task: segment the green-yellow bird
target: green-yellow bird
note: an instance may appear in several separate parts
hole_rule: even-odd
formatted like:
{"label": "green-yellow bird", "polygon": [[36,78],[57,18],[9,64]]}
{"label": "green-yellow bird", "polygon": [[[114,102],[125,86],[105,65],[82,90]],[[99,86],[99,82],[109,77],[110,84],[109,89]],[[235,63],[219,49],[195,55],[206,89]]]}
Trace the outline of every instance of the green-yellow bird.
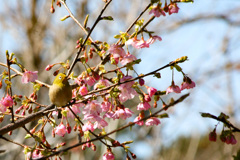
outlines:
{"label": "green-yellow bird", "polygon": [[51,102],[58,107],[65,106],[72,98],[72,88],[69,84],[68,79],[67,81],[67,76],[63,73],[59,73],[56,77],[53,83],[50,87],[49,92],[49,97]]}

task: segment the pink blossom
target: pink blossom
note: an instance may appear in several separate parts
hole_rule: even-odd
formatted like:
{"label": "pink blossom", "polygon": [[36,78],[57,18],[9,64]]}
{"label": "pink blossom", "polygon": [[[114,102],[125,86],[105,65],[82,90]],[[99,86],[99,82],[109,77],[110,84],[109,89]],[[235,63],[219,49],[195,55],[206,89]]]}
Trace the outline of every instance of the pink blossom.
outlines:
{"label": "pink blossom", "polygon": [[140,40],[139,39],[138,40],[136,36],[130,39],[125,42],[126,45],[131,45],[136,48],[137,48],[136,45]]}
{"label": "pink blossom", "polygon": [[65,127],[62,123],[58,125],[55,129],[55,133],[60,136],[64,137],[64,135],[65,135],[67,130],[66,129]]}
{"label": "pink blossom", "polygon": [[233,145],[237,143],[237,140],[236,140],[234,135],[231,135],[231,144]]}
{"label": "pink blossom", "polygon": [[108,124],[105,120],[98,115],[94,114],[85,114],[84,116],[84,120],[88,120],[93,123],[94,123],[94,129],[98,128],[101,129],[107,126]]}
{"label": "pink blossom", "polygon": [[147,91],[150,97],[152,97],[157,91],[158,90],[152,87],[147,87]]}
{"label": "pink blossom", "polygon": [[[144,121],[140,119],[143,119],[139,116],[137,116],[134,120],[134,122],[140,126],[144,125]],[[140,120],[142,121],[139,121]]]}
{"label": "pink blossom", "polygon": [[124,50],[120,45],[114,44],[112,45],[111,45],[109,49],[109,53],[111,53],[112,54],[114,58],[124,57],[126,54]]}
{"label": "pink blossom", "polygon": [[95,128],[102,129],[107,126],[108,126],[108,123],[103,119],[100,120],[102,121],[96,121],[94,124],[94,128],[97,129]]}
{"label": "pink blossom", "polygon": [[137,59],[135,56],[129,53],[125,55],[121,61],[121,64],[124,65],[125,65]]}
{"label": "pink blossom", "polygon": [[102,88],[110,86],[110,82],[109,81],[105,79],[100,79],[102,80],[98,80],[100,81],[94,85],[94,89],[96,90],[97,89],[102,89]]}
{"label": "pink blossom", "polygon": [[177,93],[181,93],[181,88],[180,90],[179,86],[175,85],[173,81],[172,84],[172,85],[167,88],[166,93],[167,94],[173,92]]}
{"label": "pink blossom", "polygon": [[[119,96],[120,103],[121,101],[122,103],[129,99],[130,99],[134,98],[137,94],[137,93],[132,87],[133,83],[134,84],[133,80],[132,82],[129,82],[122,84],[118,87],[121,92]],[[123,77],[120,81],[121,82],[123,82],[127,80],[132,79],[132,76],[127,76]]]}
{"label": "pink blossom", "polygon": [[215,128],[211,133],[210,131],[209,137],[209,141],[213,141],[216,142],[217,137],[216,130]]}
{"label": "pink blossom", "polygon": [[162,41],[162,38],[158,36],[151,36],[147,41],[146,43],[150,45],[151,44],[152,44],[157,40]]}
{"label": "pink blossom", "polygon": [[85,84],[86,82],[89,86],[93,86],[96,81],[95,80],[92,76],[87,76],[85,80]]}
{"label": "pink blossom", "polygon": [[103,119],[99,116],[95,118],[94,126],[95,130],[96,128],[101,129],[102,129],[107,126],[108,126],[108,123]]}
{"label": "pink blossom", "polygon": [[101,105],[98,101],[94,100],[93,100],[89,102],[88,103],[85,107],[82,112],[84,114],[93,114],[98,115],[102,112]]}
{"label": "pink blossom", "polygon": [[135,44],[135,48],[139,49],[140,48],[149,48],[149,43],[146,42],[143,37],[142,37],[140,41],[137,41],[136,46]]}
{"label": "pink blossom", "polygon": [[152,7],[151,12],[150,10],[149,14],[154,14],[155,17],[160,17],[161,15],[166,16],[166,15],[163,9],[161,9],[159,5]]}
{"label": "pink blossom", "polygon": [[117,109],[119,110],[115,111],[115,114],[113,116],[114,119],[119,119],[120,118],[125,120],[126,119],[130,117],[131,117],[134,112],[133,113],[130,109],[126,108],[123,108],[125,109]]}
{"label": "pink blossom", "polygon": [[3,113],[5,113],[7,109],[6,106],[5,107],[2,103],[2,99],[0,102],[0,111]]}
{"label": "pink blossom", "polygon": [[22,83],[28,83],[30,81],[31,82],[35,82],[35,80],[39,77],[37,75],[38,71],[32,71],[34,72],[30,71],[26,71],[23,73],[22,80],[21,78]]}
{"label": "pink blossom", "polygon": [[131,45],[136,48],[138,49],[143,48],[149,48],[149,45],[152,44],[157,40],[161,41],[162,39],[161,37],[157,36],[151,36],[146,42],[142,36],[141,40],[139,40],[135,37],[131,39],[128,40],[128,42],[127,40],[125,44],[127,45]]}
{"label": "pink blossom", "polygon": [[93,132],[94,130],[94,125],[89,121],[83,125],[82,130],[84,131],[88,131],[89,130]]}
{"label": "pink blossom", "polygon": [[11,96],[7,94],[6,97],[4,97],[1,101],[2,105],[6,107],[9,107],[13,105],[13,100]]}
{"label": "pink blossom", "polygon": [[138,110],[147,110],[151,108],[151,105],[147,102],[142,102],[138,104],[137,109]]}
{"label": "pink blossom", "polygon": [[194,82],[188,77],[184,77],[183,83],[182,83],[180,87],[182,89],[180,90],[186,89],[190,89],[195,87],[196,86],[195,83],[196,82]]}
{"label": "pink blossom", "polygon": [[232,144],[233,145],[237,143],[237,140],[236,140],[234,135],[230,134],[232,135],[228,135],[226,138],[226,139],[225,143],[228,144]]}
{"label": "pink blossom", "polygon": [[160,120],[159,119],[155,117],[150,117],[152,118],[147,119],[145,123],[146,126],[151,126],[160,124]]}
{"label": "pink blossom", "polygon": [[103,160],[114,160],[115,158],[113,153],[108,151],[109,152],[106,152],[103,156]]}
{"label": "pink blossom", "polygon": [[170,16],[172,13],[178,13],[179,9],[179,8],[176,3],[171,3],[168,7],[168,12]]}
{"label": "pink blossom", "polygon": [[116,119],[112,116],[116,113],[113,111],[108,111],[108,112],[104,114],[103,118],[108,117],[106,118],[114,119],[114,120]]}
{"label": "pink blossom", "polygon": [[151,97],[147,94],[144,95],[144,99],[146,102],[150,102],[151,101]]}
{"label": "pink blossom", "polygon": [[103,112],[105,112],[109,111],[111,104],[109,101],[103,101],[101,104],[101,108]]}
{"label": "pink blossom", "polygon": [[44,156],[42,154],[39,150],[35,150],[31,153],[32,152],[27,152],[27,155],[26,153],[27,160],[40,158]]}
{"label": "pink blossom", "polygon": [[85,83],[84,79],[86,78],[83,78],[83,75],[78,76],[75,80],[75,82],[80,86],[81,86]]}
{"label": "pink blossom", "polygon": [[195,82],[192,81],[190,84],[186,82],[183,82],[180,87],[181,89],[181,90],[194,88],[195,86]]}
{"label": "pink blossom", "polygon": [[84,96],[85,95],[88,93],[88,90],[86,86],[81,86],[79,90],[80,95]]}

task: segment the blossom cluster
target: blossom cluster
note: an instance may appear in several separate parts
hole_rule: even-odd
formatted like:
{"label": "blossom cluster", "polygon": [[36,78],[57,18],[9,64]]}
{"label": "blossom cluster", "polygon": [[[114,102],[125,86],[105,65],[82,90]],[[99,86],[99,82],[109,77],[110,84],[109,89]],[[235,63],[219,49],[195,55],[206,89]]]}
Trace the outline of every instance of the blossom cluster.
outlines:
{"label": "blossom cluster", "polygon": [[[237,140],[236,140],[234,135],[230,132],[222,132],[220,136],[220,140],[225,143],[227,144],[231,144],[233,145],[237,143]],[[213,130],[213,131],[209,133],[209,141],[211,141],[216,142],[217,138],[216,129]]]}
{"label": "blossom cluster", "polygon": [[160,17],[162,14],[162,16],[166,16],[166,12],[167,13],[170,15],[174,13],[178,13],[179,9],[179,6],[178,8],[177,3],[173,3],[171,0],[170,4],[166,5],[168,4],[166,2],[164,7],[161,7],[161,3],[159,3],[155,6],[152,6],[151,8],[151,12],[150,10],[149,14],[154,14],[155,17]]}

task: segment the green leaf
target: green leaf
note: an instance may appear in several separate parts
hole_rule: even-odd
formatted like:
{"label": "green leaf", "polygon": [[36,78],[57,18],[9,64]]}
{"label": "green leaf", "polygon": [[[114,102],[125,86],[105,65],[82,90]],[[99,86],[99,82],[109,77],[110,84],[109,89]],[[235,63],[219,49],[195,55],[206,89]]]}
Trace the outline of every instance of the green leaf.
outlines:
{"label": "green leaf", "polygon": [[182,71],[182,69],[179,65],[175,64],[174,66],[177,71],[180,72]]}
{"label": "green leaf", "polygon": [[33,137],[29,134],[25,134],[27,135],[23,138],[27,139]]}
{"label": "green leaf", "polygon": [[35,82],[33,86],[34,90],[35,91],[36,91],[40,90],[41,86],[40,84],[36,83]]}
{"label": "green leaf", "polygon": [[43,119],[39,119],[38,122],[38,124],[43,124],[44,120]]}
{"label": "green leaf", "polygon": [[214,116],[209,113],[201,113],[201,116],[205,118],[205,117],[210,118],[212,118],[210,117]]}
{"label": "green leaf", "polygon": [[134,142],[133,140],[131,141],[126,141],[122,143],[124,144],[130,144]]}
{"label": "green leaf", "polygon": [[102,17],[103,20],[107,20],[111,21],[115,20],[111,17],[113,16],[106,16]]}
{"label": "green leaf", "polygon": [[164,114],[158,115],[158,118],[169,118],[169,115],[166,113],[162,113]]}
{"label": "green leaf", "polygon": [[118,39],[121,38],[121,35],[114,35],[114,38]]}

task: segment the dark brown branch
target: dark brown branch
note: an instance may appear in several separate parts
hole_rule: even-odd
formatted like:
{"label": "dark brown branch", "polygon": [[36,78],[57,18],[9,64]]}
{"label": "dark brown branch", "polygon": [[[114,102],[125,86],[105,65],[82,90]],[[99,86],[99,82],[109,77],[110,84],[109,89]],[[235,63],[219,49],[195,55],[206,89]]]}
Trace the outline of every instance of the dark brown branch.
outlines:
{"label": "dark brown branch", "polygon": [[1,128],[0,131],[0,135],[3,135],[20,127],[22,127],[26,124],[35,120],[37,120],[47,114],[47,113],[44,112],[46,111],[54,108],[54,105],[53,104],[49,106],[41,111],[34,113],[25,118],[19,120],[14,123],[12,123],[6,126]]}

